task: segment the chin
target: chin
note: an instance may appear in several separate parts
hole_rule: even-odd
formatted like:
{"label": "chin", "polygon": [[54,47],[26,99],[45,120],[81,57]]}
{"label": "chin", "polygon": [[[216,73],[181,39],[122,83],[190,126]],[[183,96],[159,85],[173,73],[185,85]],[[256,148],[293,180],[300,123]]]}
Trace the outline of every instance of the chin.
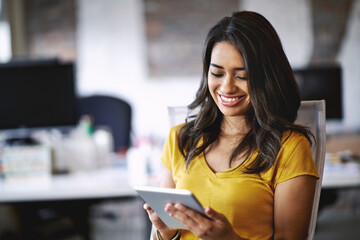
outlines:
{"label": "chin", "polygon": [[248,111],[241,109],[243,110],[233,109],[228,109],[220,108],[221,113],[225,116],[233,117],[240,116],[244,116],[246,115]]}
{"label": "chin", "polygon": [[226,116],[232,117],[241,116],[246,116],[248,114],[250,107],[251,106],[245,106],[247,107],[242,106],[232,107],[228,107],[221,105],[219,106],[218,104],[218,107],[223,115]]}

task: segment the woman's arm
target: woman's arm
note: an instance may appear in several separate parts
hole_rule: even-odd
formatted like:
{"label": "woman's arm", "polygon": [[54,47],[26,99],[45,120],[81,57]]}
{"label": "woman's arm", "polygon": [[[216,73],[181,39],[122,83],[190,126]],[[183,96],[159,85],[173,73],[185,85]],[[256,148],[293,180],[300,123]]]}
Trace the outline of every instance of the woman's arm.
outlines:
{"label": "woman's arm", "polygon": [[175,184],[173,178],[172,173],[168,168],[164,167],[163,168],[161,174],[160,182],[160,186],[166,188],[175,188]]}
{"label": "woman's arm", "polygon": [[274,210],[275,232],[274,239],[297,239],[302,240],[307,238],[309,225],[311,217],[314,196],[316,183],[316,178],[312,176],[299,176],[280,183],[276,186],[274,200]]}

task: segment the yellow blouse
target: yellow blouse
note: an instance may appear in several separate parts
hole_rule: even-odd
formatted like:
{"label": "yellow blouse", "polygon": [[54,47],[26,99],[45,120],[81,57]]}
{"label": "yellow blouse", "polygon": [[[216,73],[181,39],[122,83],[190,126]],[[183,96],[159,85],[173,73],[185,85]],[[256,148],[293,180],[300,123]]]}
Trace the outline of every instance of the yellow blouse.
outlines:
{"label": "yellow blouse", "polygon": [[[192,161],[187,170],[185,161],[178,148],[176,134],[181,126],[172,128],[165,142],[161,159],[163,163],[172,173],[175,184],[177,189],[187,189],[193,192],[203,206],[210,206],[215,210],[224,214],[232,224],[235,231],[242,237],[252,239],[271,239],[274,233],[273,225],[274,225],[273,213],[274,199],[274,191],[277,184],[300,175],[310,175],[318,178],[318,173],[312,157],[308,141],[302,134],[293,131],[289,137],[290,131],[284,133],[282,146],[277,157],[274,165],[268,170],[260,175],[256,174],[247,174],[243,173],[243,168],[256,157],[256,152],[242,165],[219,172],[215,173],[209,168],[203,154],[201,154]],[[181,230],[181,239],[198,239],[194,234],[186,230]]]}

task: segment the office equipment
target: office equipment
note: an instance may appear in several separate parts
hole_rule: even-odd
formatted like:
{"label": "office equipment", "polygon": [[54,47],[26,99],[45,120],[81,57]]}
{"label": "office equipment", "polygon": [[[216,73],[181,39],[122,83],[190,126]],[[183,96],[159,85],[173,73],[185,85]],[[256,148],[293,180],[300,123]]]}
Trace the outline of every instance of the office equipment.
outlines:
{"label": "office equipment", "polygon": [[127,149],[131,144],[130,134],[131,132],[131,119],[132,113],[131,106],[125,101],[121,99],[115,97],[102,95],[91,95],[93,96],[81,97],[79,99],[79,117],[83,115],[88,115],[93,118],[94,128],[98,127],[105,126],[109,127],[113,135],[114,139],[114,151],[118,151],[122,149]]}
{"label": "office equipment", "polygon": [[51,161],[51,151],[50,147],[42,145],[30,146],[23,145],[25,146],[5,146],[0,149],[0,176],[7,182],[30,181],[35,179],[47,182],[50,179],[52,170]]}
{"label": "office equipment", "polygon": [[206,215],[200,203],[193,194],[189,191],[185,189],[164,188],[158,187],[138,186],[133,187],[137,192],[150,206],[157,214],[167,226],[172,228],[179,229],[187,229],[183,224],[174,218],[170,216],[164,209],[167,203],[172,203],[174,204],[179,203],[192,209],[197,211],[206,217]]}
{"label": "office equipment", "polygon": [[300,69],[294,69],[294,73],[296,81],[299,87],[300,92],[301,100],[319,100],[324,99],[326,102],[326,119],[335,119],[339,120],[343,118],[342,95],[342,72],[340,66],[334,65],[336,66],[311,66],[306,68]]}
{"label": "office equipment", "polygon": [[[47,61],[30,61],[12,62],[4,64],[0,64],[0,111],[1,115],[0,130],[8,130],[59,127],[73,126],[77,123],[76,102],[75,89],[74,66],[72,63],[61,63],[55,60]],[[25,136],[20,136],[26,140]]]}

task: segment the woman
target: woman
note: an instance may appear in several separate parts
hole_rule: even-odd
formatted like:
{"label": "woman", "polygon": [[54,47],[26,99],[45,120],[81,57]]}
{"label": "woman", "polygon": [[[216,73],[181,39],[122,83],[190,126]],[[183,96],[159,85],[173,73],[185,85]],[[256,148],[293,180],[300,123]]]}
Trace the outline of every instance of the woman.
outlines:
{"label": "woman", "polygon": [[165,167],[162,174],[161,187],[186,188],[193,192],[205,208],[208,219],[179,204],[166,204],[165,209],[169,214],[183,223],[189,230],[179,230],[168,228],[148,205],[144,205],[156,230],[153,239],[306,239],[310,219],[315,186],[318,174],[312,159],[310,149],[310,132],[306,128],[294,124],[300,104],[299,92],[290,65],[284,52],[278,35],[270,23],[260,14],[243,11],[222,19],[208,32],[203,59],[203,77],[194,102],[189,105],[190,109],[200,108],[199,113],[190,121],[172,129],[165,143],[161,159]]}

